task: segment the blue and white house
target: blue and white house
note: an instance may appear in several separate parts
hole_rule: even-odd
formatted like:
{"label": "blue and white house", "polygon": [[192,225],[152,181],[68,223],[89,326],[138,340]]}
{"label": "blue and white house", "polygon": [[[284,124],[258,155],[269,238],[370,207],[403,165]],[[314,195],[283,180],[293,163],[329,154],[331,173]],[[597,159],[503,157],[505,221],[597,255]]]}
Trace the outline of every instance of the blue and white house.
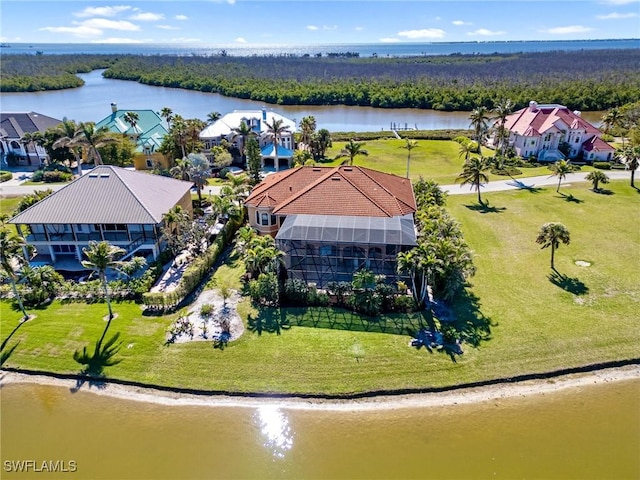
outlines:
{"label": "blue and white house", "polygon": [[[235,110],[225,115],[202,131],[199,136],[205,147],[204,154],[210,152],[212,147],[219,145],[223,138],[243,151],[242,138],[237,131],[241,123],[248,124],[259,143],[261,149],[262,167],[272,167],[277,171],[283,166],[288,166],[293,156],[295,147],[294,134],[296,130],[295,120],[289,119],[273,111],[263,108],[259,110]],[[278,139],[277,153],[271,137],[269,136],[267,124],[272,124],[274,120],[282,120],[283,124],[288,130]]]}

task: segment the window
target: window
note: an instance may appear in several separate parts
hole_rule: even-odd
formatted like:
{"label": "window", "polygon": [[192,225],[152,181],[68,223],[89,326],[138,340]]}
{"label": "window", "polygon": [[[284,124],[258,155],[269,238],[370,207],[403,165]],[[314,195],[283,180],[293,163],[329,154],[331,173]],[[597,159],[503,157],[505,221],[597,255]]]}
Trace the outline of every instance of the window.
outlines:
{"label": "window", "polygon": [[535,140],[532,140],[531,143],[532,146],[535,145]]}
{"label": "window", "polygon": [[275,215],[271,215],[271,223],[269,224],[273,225],[277,225],[277,220]]}
{"label": "window", "polygon": [[146,161],[146,167],[149,168],[153,168],[153,162],[151,158],[147,158]]}
{"label": "window", "polygon": [[579,138],[576,138],[575,141],[575,143],[579,143]]}
{"label": "window", "polygon": [[261,221],[260,224],[263,225],[269,225],[269,214],[265,212],[262,212],[260,217]]}
{"label": "window", "polygon": [[329,245],[322,245],[324,246],[320,246],[319,251],[320,256],[335,256],[336,252],[335,250],[335,246]]}
{"label": "window", "polygon": [[60,245],[54,245],[52,246],[53,250],[55,253],[68,254],[75,254],[76,252],[75,245],[71,245],[64,244]]}

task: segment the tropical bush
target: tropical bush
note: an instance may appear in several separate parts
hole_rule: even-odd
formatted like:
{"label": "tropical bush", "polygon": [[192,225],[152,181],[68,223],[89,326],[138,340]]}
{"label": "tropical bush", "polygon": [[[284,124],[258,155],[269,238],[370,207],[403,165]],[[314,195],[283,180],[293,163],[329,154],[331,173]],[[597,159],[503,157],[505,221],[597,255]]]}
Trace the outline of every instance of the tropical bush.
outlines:
{"label": "tropical bush", "polygon": [[593,165],[593,167],[601,170],[609,170],[612,168],[612,164],[609,162],[594,162]]}
{"label": "tropical bush", "polygon": [[0,171],[0,183],[5,182],[12,179],[12,173],[7,171]]}

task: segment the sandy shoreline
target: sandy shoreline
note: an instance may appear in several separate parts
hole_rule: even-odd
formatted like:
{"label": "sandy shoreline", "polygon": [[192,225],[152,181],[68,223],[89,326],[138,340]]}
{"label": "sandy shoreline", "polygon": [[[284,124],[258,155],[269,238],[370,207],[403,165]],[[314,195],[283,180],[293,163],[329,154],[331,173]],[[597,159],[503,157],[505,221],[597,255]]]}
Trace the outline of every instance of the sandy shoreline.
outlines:
{"label": "sandy shoreline", "polygon": [[[85,385],[79,390],[82,392],[128,400],[172,406],[243,407],[253,408],[267,404],[289,409],[363,411],[368,410],[432,407],[480,403],[499,399],[550,394],[571,389],[612,382],[640,380],[640,364],[561,376],[550,379],[534,380],[487,386],[465,388],[441,392],[398,395],[387,395],[351,400],[335,400],[300,398],[264,398],[216,395],[207,396],[169,392],[148,388],[134,387],[115,384],[107,384],[99,389]],[[0,386],[15,384],[34,384],[56,386],[74,389],[77,383],[73,380],[61,379],[40,375],[29,375],[5,371],[0,373]]]}

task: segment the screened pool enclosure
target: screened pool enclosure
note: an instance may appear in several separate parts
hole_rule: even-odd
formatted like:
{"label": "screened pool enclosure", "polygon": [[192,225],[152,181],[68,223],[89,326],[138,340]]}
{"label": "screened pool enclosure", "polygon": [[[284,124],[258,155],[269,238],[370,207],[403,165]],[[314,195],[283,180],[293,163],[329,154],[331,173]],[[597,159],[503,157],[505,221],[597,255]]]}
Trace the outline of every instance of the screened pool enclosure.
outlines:
{"label": "screened pool enclosure", "polygon": [[405,277],[399,277],[396,271],[396,255],[400,252],[409,250],[416,245],[416,235],[412,214],[393,217],[370,217],[298,214],[287,216],[276,237],[276,244],[285,255],[284,261],[290,278],[300,279],[308,283],[314,283],[321,288],[331,281],[351,281],[354,272],[367,268],[377,274],[385,275],[389,282]]}

